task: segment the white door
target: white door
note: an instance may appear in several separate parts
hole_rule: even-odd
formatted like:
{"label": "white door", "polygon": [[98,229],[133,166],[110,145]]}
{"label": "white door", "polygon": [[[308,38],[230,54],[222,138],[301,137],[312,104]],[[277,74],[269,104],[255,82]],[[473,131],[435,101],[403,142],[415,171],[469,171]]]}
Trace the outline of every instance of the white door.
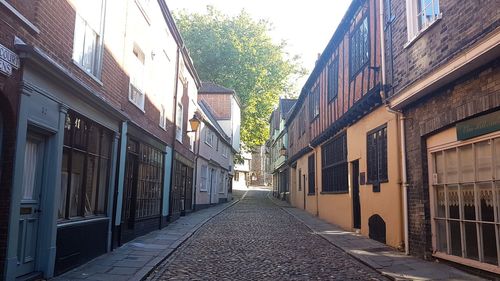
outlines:
{"label": "white door", "polygon": [[24,164],[22,188],[22,196],[19,209],[20,215],[17,253],[18,261],[18,266],[17,275],[20,276],[31,273],[35,270],[39,222],[40,212],[40,198],[42,187],[44,148],[45,144],[43,138],[29,133],[26,142]]}

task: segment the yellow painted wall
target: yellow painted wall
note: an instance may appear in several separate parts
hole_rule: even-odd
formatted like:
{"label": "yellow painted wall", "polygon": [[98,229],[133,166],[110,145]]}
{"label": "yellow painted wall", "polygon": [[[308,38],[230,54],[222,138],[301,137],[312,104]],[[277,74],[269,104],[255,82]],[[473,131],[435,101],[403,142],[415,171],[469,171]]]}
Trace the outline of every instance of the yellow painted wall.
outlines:
{"label": "yellow painted wall", "polygon": [[[295,169],[295,173],[291,171],[290,176],[295,176],[295,180],[290,179],[291,183],[295,182],[295,184],[292,184],[291,193],[291,204],[295,207],[299,208],[304,209],[304,196],[305,198],[305,209],[310,213],[316,215],[317,213],[317,200],[316,195],[308,195],[308,184],[309,180],[308,175],[308,158],[312,153],[312,152],[303,156],[296,161],[297,165]],[[299,181],[301,181],[302,189],[299,191],[298,189]],[[318,179],[316,175],[316,190],[318,185]],[[299,170],[301,171],[301,178],[299,179]],[[304,181],[304,174],[305,176],[305,184]]]}
{"label": "yellow painted wall", "polygon": [[[397,119],[395,114],[389,113],[385,107],[382,106],[377,109],[354,124],[347,129],[348,153],[348,158],[349,162],[359,159],[359,172],[367,174],[367,161],[366,154],[367,146],[366,142],[367,136],[367,132],[385,124],[387,124],[388,177],[390,181],[381,184],[380,192],[373,192],[371,184],[360,185],[361,221],[361,233],[367,237],[369,234],[368,219],[375,214],[380,215],[386,224],[386,241],[388,245],[395,247],[401,246],[403,239],[403,220],[402,197],[402,188],[400,184],[399,149],[398,124]],[[352,185],[352,178],[349,183]]]}
{"label": "yellow painted wall", "polygon": [[317,153],[317,157],[316,162],[318,182],[319,183],[318,187],[320,192],[318,196],[319,213],[319,217],[329,222],[337,225],[347,230],[351,230],[352,226],[352,201],[350,192],[342,194],[321,194],[322,187],[321,182],[322,177],[321,162],[321,145],[316,148]]}

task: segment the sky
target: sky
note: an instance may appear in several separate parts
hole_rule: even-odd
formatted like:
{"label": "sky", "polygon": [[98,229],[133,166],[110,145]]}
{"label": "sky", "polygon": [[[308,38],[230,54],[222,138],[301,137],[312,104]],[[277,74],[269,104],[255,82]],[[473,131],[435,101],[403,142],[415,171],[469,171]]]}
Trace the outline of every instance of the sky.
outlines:
{"label": "sky", "polygon": [[287,51],[292,55],[299,55],[302,59],[302,65],[307,71],[307,75],[297,82],[299,90],[313,69],[318,56],[325,48],[341,20],[351,1],[352,0],[308,0],[304,1],[292,0],[183,0],[165,0],[170,10],[175,12],[184,9],[190,12],[205,13],[207,5],[211,5],[226,14],[233,15],[237,15],[244,8],[255,20],[265,19],[271,22],[274,28],[270,33],[272,38],[277,42],[286,41],[288,45]]}

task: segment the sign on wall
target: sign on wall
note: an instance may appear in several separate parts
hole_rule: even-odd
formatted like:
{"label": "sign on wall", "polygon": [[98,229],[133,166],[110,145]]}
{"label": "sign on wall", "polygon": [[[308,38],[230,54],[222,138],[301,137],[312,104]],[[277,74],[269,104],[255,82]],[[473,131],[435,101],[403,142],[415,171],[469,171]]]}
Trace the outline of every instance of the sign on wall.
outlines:
{"label": "sign on wall", "polygon": [[20,65],[20,61],[18,55],[13,52],[4,46],[0,44],[0,73],[9,76],[12,74],[12,69],[19,69]]}
{"label": "sign on wall", "polygon": [[492,113],[488,114],[459,123],[456,124],[457,138],[459,140],[464,140],[468,139],[493,132],[500,130],[500,110]]}

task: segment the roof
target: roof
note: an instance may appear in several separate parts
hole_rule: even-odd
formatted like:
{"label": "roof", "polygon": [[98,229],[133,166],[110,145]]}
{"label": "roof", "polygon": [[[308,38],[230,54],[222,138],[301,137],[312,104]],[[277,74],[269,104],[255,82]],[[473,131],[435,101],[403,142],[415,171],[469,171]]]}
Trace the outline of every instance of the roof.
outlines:
{"label": "roof", "polygon": [[234,94],[235,92],[234,90],[218,85],[212,82],[202,82],[201,87],[199,90],[199,92],[204,93],[215,93],[222,94],[220,93]]}
{"label": "roof", "polygon": [[212,110],[208,104],[202,100],[201,99],[198,103],[203,112],[206,116],[207,117],[211,124],[226,141],[230,144],[230,137],[227,136],[224,131],[220,125],[217,121]]}
{"label": "roof", "polygon": [[298,99],[280,99],[280,104],[279,106],[281,111],[280,113],[283,119],[284,118],[288,115],[287,114],[292,108],[295,104],[297,100]]}

